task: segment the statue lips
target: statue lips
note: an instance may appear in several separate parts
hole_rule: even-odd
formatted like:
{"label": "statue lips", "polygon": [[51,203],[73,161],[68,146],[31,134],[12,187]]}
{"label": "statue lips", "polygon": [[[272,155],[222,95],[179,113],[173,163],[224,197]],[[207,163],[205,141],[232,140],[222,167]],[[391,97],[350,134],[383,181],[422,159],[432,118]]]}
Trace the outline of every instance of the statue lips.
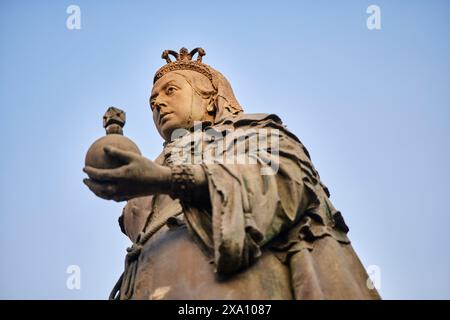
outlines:
{"label": "statue lips", "polygon": [[171,112],[167,112],[165,113],[161,113],[159,121],[160,125],[163,125],[166,121],[167,123],[168,118],[167,116],[173,113]]}

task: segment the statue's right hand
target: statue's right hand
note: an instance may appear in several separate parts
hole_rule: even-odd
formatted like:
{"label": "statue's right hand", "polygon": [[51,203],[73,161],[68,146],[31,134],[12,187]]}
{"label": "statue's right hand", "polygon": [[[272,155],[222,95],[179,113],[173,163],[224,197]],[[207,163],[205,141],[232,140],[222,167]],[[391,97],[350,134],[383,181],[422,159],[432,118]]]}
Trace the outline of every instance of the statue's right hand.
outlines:
{"label": "statue's right hand", "polygon": [[104,150],[107,155],[120,161],[125,164],[115,169],[99,169],[87,166],[83,170],[90,178],[83,181],[93,193],[102,198],[108,200],[123,201],[138,197],[145,196],[157,193],[167,193],[170,191],[171,177],[171,172],[170,168],[158,164],[138,154],[122,150],[108,145]]}

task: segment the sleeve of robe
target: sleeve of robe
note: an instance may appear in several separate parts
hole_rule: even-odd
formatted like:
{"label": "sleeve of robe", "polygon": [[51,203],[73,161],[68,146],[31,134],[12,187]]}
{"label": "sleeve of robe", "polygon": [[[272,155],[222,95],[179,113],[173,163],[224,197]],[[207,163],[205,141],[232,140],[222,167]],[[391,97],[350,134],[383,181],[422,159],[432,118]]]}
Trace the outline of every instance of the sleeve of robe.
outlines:
{"label": "sleeve of robe", "polygon": [[[278,117],[273,114],[249,118],[244,118],[215,128],[223,132],[230,128],[232,133],[243,129],[242,141],[250,139],[249,129],[254,129],[256,136],[260,129],[266,129],[268,143],[259,148],[253,164],[220,163],[216,162],[202,165],[207,177],[211,207],[207,209],[201,209],[193,204],[184,203],[186,219],[190,228],[201,241],[213,254],[217,273],[231,273],[248,266],[261,255],[261,247],[269,243],[282,233],[288,233],[308,213],[323,226],[338,218],[342,230],[347,231],[338,211],[334,209],[328,199],[328,190],[321,183],[317,173],[312,164],[307,151],[298,139],[285,128]],[[269,159],[276,170],[275,174],[261,174],[269,165]],[[278,138],[277,145],[270,143]],[[325,204],[326,210],[319,209]]]}

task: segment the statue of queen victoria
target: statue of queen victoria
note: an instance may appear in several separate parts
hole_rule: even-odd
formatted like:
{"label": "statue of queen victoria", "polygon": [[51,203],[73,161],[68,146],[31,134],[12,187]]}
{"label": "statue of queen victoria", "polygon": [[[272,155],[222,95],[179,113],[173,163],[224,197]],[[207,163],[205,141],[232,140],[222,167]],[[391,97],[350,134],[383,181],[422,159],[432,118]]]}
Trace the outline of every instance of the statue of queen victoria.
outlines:
{"label": "statue of queen victoria", "polygon": [[[94,194],[104,199],[127,202],[119,219],[120,228],[132,242],[125,259],[125,270],[111,292],[110,299],[380,299],[377,291],[371,285],[366,272],[347,237],[348,228],[341,214],[330,201],[330,194],[313,165],[308,151],[298,138],[286,128],[276,114],[246,114],[235,97],[230,84],[222,74],[201,61],[206,52],[200,48],[189,51],[183,47],[179,52],[165,50],[162,57],[168,62],[155,73],[150,99],[150,103],[154,124],[165,142],[161,154],[153,161],[141,155],[136,147],[128,149],[113,143],[102,145],[99,156],[106,162],[114,161],[115,165],[94,165],[87,160],[84,170],[89,177],[83,181]],[[119,136],[124,122],[124,112],[111,107],[104,119],[104,124],[113,136]]]}

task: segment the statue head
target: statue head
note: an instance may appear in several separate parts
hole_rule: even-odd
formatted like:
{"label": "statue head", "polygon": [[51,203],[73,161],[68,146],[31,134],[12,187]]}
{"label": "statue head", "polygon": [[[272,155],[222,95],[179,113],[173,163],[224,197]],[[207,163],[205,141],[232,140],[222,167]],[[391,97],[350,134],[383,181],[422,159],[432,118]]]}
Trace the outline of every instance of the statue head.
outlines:
{"label": "statue head", "polygon": [[[205,53],[203,49],[197,48],[189,52],[186,48],[182,48],[179,53],[169,50],[163,52],[162,57],[166,60],[167,64],[160,68],[155,75],[150,99],[150,103],[156,128],[160,134],[166,141],[170,141],[173,131],[180,128],[188,129],[192,127],[196,121],[208,121],[214,124],[238,114],[243,111],[235,97],[230,84],[221,73],[201,61]],[[171,61],[169,55],[175,56],[176,61]],[[191,60],[196,53],[197,59]]]}

